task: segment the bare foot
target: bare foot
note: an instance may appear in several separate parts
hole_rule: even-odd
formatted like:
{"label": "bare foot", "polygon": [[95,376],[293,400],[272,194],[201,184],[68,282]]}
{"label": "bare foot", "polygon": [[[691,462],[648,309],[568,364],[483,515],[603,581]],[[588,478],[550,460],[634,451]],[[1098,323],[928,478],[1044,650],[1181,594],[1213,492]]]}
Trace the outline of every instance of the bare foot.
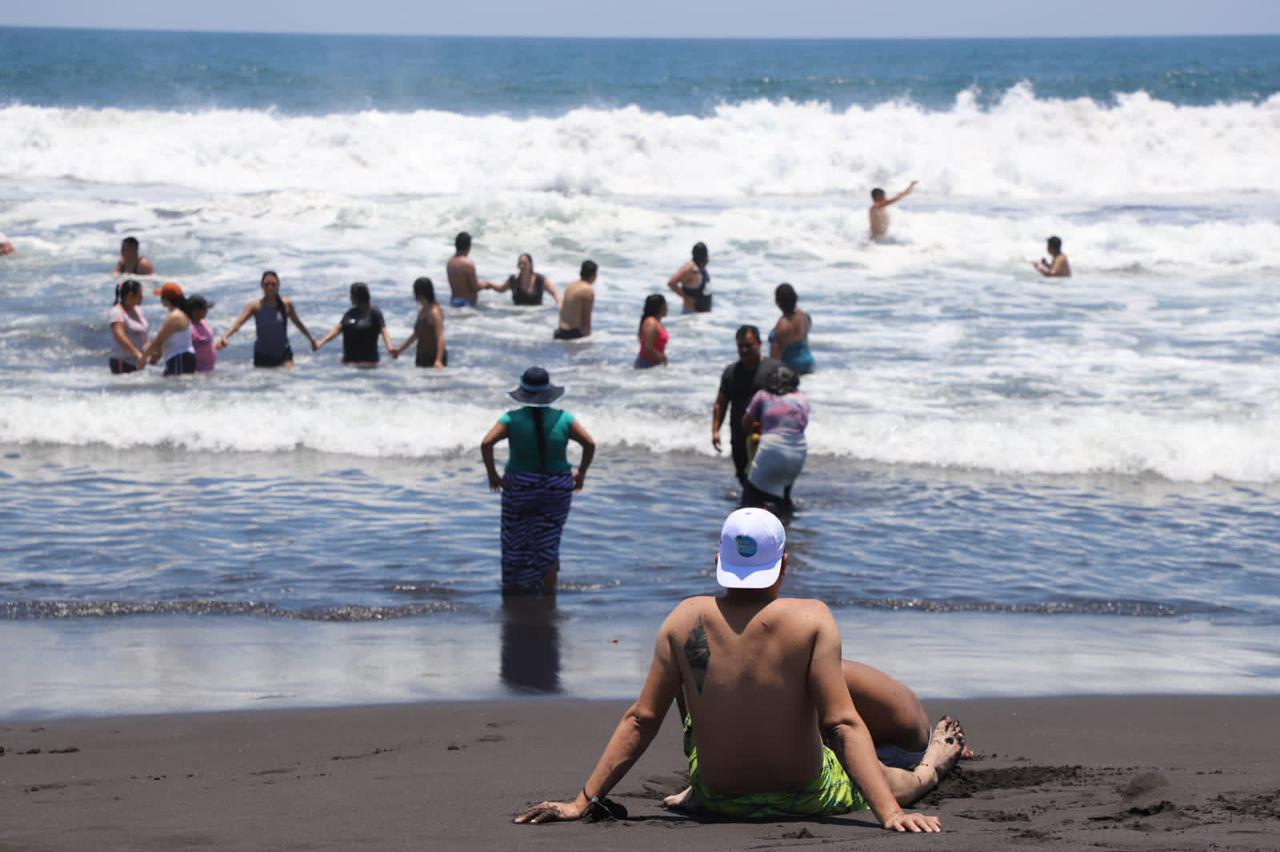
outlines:
{"label": "bare foot", "polygon": [[668,808],[674,810],[688,811],[692,809],[693,792],[691,786],[686,788],[679,793],[665,797],[663,801],[663,805]]}
{"label": "bare foot", "polygon": [[911,771],[926,783],[930,789],[938,783],[955,764],[965,749],[964,732],[959,722],[945,715],[936,725],[928,747],[918,765]]}

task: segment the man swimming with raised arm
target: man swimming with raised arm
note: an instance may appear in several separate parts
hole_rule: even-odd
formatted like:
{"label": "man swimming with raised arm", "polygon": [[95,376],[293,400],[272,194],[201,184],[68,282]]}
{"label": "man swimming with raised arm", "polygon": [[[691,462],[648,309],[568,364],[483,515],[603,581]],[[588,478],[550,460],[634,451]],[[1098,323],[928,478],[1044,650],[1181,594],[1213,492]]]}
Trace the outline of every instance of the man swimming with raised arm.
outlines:
{"label": "man swimming with raised arm", "polygon": [[473,307],[477,304],[479,290],[493,288],[492,282],[478,279],[475,264],[468,256],[471,248],[472,239],[468,232],[460,232],[455,239],[455,255],[447,262],[446,271],[451,290],[450,307]]}
{"label": "man swimming with raised arm", "polygon": [[840,632],[829,609],[818,600],[778,598],[786,571],[785,532],[777,518],[763,509],[747,508],[732,513],[722,527],[716,579],[728,592],[721,598],[707,596],[685,599],[669,614],[659,631],[649,673],[639,698],[624,714],[591,775],[572,801],[540,802],[515,817],[517,824],[581,818],[594,808],[610,805],[603,800],[652,742],[672,701],[682,694],[690,788],[665,802],[670,806],[733,819],[770,819],[825,816],[870,809],[886,830],[940,832],[938,818],[904,811],[899,804],[920,798],[959,757],[963,735],[957,723],[944,718],[914,771],[881,765],[867,726],[855,708],[842,668]]}
{"label": "man swimming with raised arm", "polygon": [[1043,259],[1032,262],[1032,266],[1044,277],[1071,277],[1072,273],[1067,257],[1061,250],[1062,242],[1059,236],[1052,236],[1048,238],[1046,247],[1051,259],[1047,260]]}
{"label": "man swimming with raised arm", "polygon": [[890,216],[887,208],[911,194],[919,181],[913,180],[906,189],[891,198],[886,198],[885,190],[881,188],[876,188],[871,191],[872,203],[868,210],[871,238],[876,241],[886,237],[890,222]]}

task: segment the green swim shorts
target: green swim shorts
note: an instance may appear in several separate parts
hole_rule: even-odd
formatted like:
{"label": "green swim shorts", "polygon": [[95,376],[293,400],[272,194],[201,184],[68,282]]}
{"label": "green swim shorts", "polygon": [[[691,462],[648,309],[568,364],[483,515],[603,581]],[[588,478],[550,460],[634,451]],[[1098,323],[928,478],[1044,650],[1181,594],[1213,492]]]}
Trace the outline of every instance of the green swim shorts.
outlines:
{"label": "green swim shorts", "polygon": [[823,765],[818,775],[804,787],[796,791],[753,794],[738,796],[723,796],[710,791],[702,784],[698,768],[698,758],[690,717],[686,715],[683,723],[684,749],[689,761],[690,782],[698,808],[706,813],[731,819],[754,820],[837,815],[859,810],[869,810],[869,804],[849,778],[834,752],[823,746]]}

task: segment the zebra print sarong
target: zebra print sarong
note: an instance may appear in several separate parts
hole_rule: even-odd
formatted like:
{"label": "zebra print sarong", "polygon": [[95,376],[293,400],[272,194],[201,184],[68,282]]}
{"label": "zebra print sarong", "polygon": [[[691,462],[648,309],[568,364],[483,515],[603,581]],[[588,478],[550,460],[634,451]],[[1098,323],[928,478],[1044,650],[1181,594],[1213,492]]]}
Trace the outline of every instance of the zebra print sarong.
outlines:
{"label": "zebra print sarong", "polygon": [[502,587],[507,592],[542,592],[544,576],[559,559],[560,538],[570,510],[574,481],[572,472],[550,474],[538,473],[506,473],[503,482],[501,520],[502,566]]}

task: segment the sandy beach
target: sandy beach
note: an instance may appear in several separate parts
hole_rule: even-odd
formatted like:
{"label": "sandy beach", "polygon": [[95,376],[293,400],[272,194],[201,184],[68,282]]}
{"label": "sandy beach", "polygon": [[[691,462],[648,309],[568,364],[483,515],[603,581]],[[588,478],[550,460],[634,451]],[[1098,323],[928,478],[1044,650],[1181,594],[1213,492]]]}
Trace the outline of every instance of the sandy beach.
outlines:
{"label": "sandy beach", "polygon": [[515,826],[514,811],[543,797],[570,797],[582,783],[625,705],[616,701],[534,700],[0,722],[0,850],[335,849],[688,849],[801,848],[857,844],[858,848],[978,850],[1026,847],[1045,849],[1273,850],[1280,823],[1280,739],[1266,733],[1280,709],[1280,697],[1180,696],[928,701],[931,714],[950,713],[963,721],[983,759],[962,764],[922,806],[943,818],[944,835],[906,837],[877,830],[869,814],[791,823],[734,824],[691,820],[662,809],[659,797],[680,787],[685,777],[674,717],[669,716],[657,740],[612,795],[631,812],[625,822]]}

